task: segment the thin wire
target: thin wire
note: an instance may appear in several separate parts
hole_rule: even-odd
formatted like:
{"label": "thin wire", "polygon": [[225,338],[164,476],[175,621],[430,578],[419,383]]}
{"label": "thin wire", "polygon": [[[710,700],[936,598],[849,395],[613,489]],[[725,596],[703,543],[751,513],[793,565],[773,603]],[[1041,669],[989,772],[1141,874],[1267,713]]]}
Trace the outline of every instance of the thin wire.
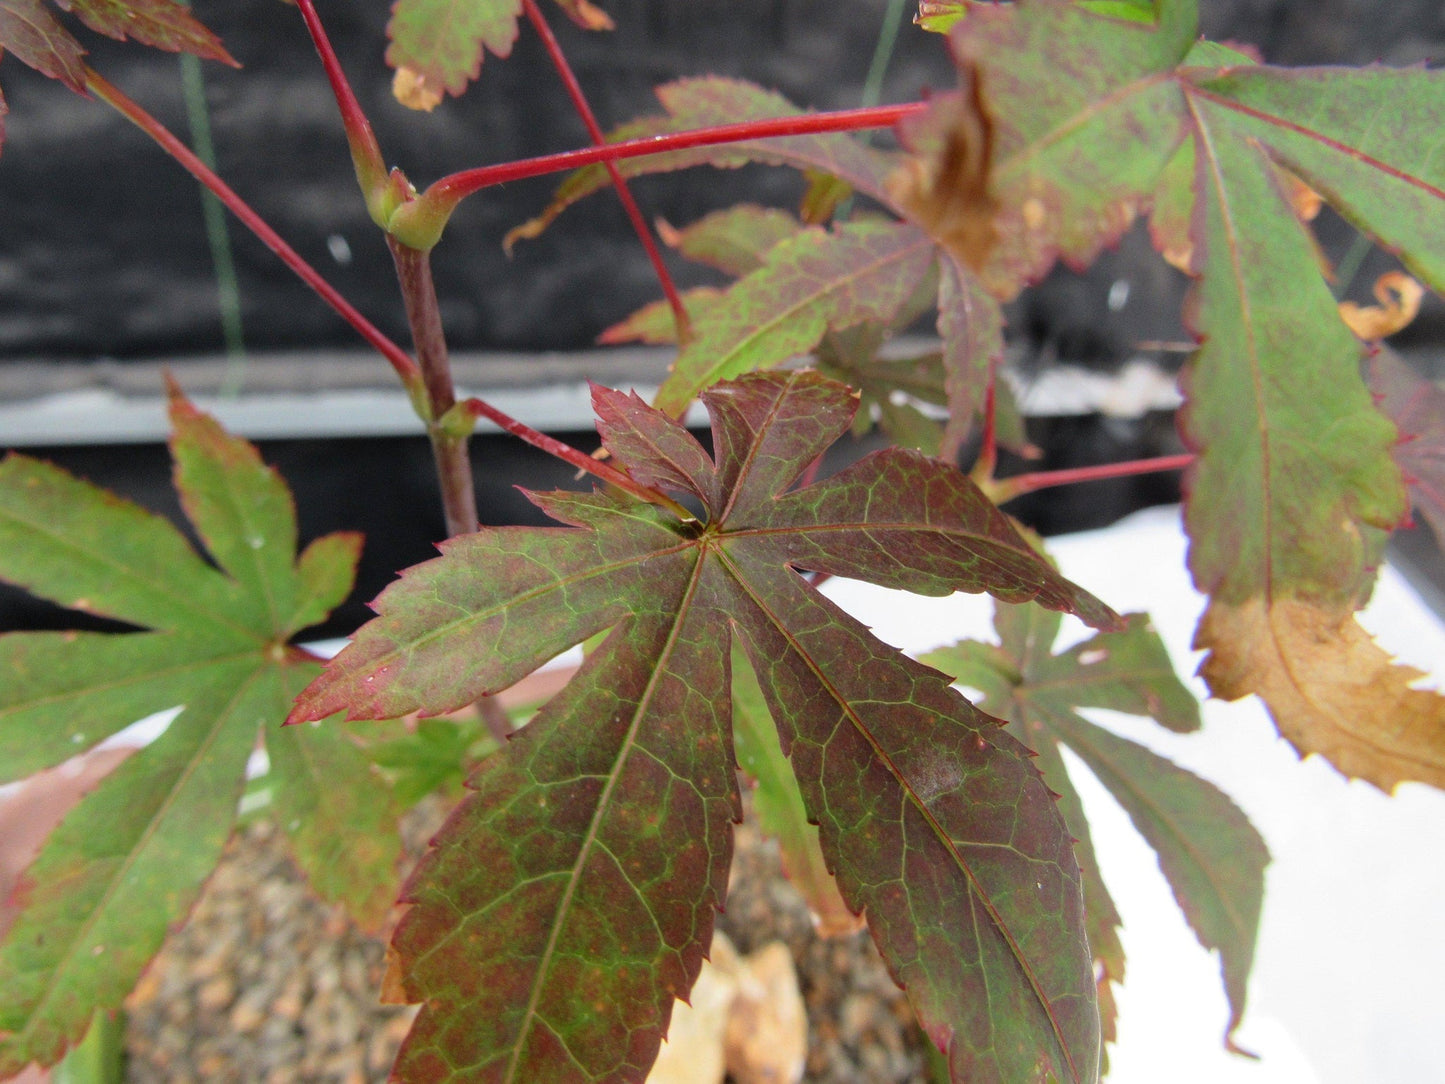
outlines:
{"label": "thin wire", "polygon": [[[222,397],[232,397],[238,393],[244,380],[246,357],[240,293],[225,207],[213,193],[198,184],[201,196],[203,219],[216,282],[218,306],[227,363],[220,390]],[[183,97],[193,148],[199,159],[214,171],[216,167],[216,156],[200,59],[191,54],[182,52],[179,57]]]}
{"label": "thin wire", "polygon": [[907,0],[889,0],[861,95],[860,105],[866,107],[878,104],[881,97],[882,86],[895,49]]}

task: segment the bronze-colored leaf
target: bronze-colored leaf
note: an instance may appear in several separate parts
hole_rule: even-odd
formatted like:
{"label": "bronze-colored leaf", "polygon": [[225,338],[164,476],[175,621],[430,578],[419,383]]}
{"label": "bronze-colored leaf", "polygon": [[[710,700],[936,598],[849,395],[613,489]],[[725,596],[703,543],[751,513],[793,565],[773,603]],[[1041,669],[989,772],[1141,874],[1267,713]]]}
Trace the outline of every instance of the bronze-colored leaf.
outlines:
{"label": "bronze-colored leaf", "polygon": [[394,73],[392,90],[394,96],[399,103],[413,110],[431,112],[443,99],[443,90],[430,84],[426,75],[408,66],[399,66]]}
{"label": "bronze-colored leaf", "polygon": [[1237,606],[1213,601],[1200,624],[1194,646],[1211,651],[1201,670],[1215,697],[1231,700],[1255,693],[1265,701],[1280,731],[1303,756],[1318,752],[1347,776],[1364,779],[1388,792],[1403,781],[1419,781],[1445,788],[1445,699],[1436,693],[1410,687],[1421,672],[1394,663],[1348,612],[1319,607],[1301,599],[1278,599],[1269,605],[1256,597]]}
{"label": "bronze-colored leaf", "polygon": [[1339,303],[1340,316],[1359,339],[1370,341],[1382,339],[1398,332],[1410,324],[1418,314],[1425,288],[1416,280],[1403,272],[1395,271],[1382,275],[1375,283],[1373,293],[1379,304],[1365,307],[1349,301]]}
{"label": "bronze-colored leaf", "polygon": [[888,192],[900,207],[969,268],[977,271],[986,262],[998,238],[994,221],[998,204],[988,188],[993,152],[993,126],[980,97],[978,72],[971,65],[960,64],[961,90],[936,98],[932,109],[913,123],[899,126],[902,139],[916,155],[907,159],[888,179]]}

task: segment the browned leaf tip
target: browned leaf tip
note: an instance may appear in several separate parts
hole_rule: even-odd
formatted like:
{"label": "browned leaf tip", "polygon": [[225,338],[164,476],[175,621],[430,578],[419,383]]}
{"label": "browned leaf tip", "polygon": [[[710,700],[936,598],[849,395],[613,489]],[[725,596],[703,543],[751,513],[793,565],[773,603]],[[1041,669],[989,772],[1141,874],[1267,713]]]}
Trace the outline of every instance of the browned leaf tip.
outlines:
{"label": "browned leaf tip", "polygon": [[429,83],[424,74],[409,67],[401,66],[394,73],[392,90],[394,96],[399,103],[413,110],[431,112],[443,99],[443,91]]}
{"label": "browned leaf tip", "polygon": [[994,220],[999,205],[988,188],[994,145],[993,125],[983,104],[978,73],[972,66],[960,65],[961,90],[936,97],[932,107],[917,123],[903,127],[899,135],[913,153],[888,180],[888,191],[903,210],[969,267],[977,271],[987,260],[998,238]]}
{"label": "browned leaf tip", "polygon": [[1380,276],[1372,290],[1379,305],[1362,306],[1350,301],[1339,302],[1340,316],[1358,338],[1369,341],[1382,339],[1398,332],[1411,323],[1418,314],[1425,288],[1412,277],[1400,271],[1393,271]]}
{"label": "browned leaf tip", "polygon": [[1361,778],[1390,793],[1402,781],[1421,781],[1445,789],[1445,698],[1432,691],[1412,688],[1420,672],[1394,663],[1348,612],[1341,613],[1297,599],[1278,599],[1268,605],[1258,597],[1236,606],[1212,601],[1196,633],[1196,647],[1212,652],[1200,670],[1215,696],[1231,700],[1253,693],[1265,701],[1280,732],[1303,756],[1318,752],[1348,777]]}

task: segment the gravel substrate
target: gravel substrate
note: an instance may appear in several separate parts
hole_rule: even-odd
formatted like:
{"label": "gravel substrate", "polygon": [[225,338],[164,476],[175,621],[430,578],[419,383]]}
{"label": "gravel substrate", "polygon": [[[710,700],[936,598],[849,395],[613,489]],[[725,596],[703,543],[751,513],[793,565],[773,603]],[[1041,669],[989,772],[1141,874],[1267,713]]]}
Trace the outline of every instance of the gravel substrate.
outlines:
{"label": "gravel substrate", "polygon": [[[416,1008],[379,1005],[377,994],[384,966],[384,941],[360,934],[340,909],[315,900],[288,858],[279,834],[267,821],[257,821],[236,835],[188,922],[175,932],[128,1002],[127,1079],[132,1084],[363,1084],[384,1081]],[[717,924],[744,954],[781,939],[793,953],[809,1017],[809,1047],[805,1080],[822,1084],[926,1084],[924,1038],[903,995],[894,987],[866,933],[830,940],[818,938],[800,895],[782,878],[776,846],[746,825],[739,827],[728,908]],[[435,806],[412,815],[405,830],[409,849],[415,853],[439,821]]]}

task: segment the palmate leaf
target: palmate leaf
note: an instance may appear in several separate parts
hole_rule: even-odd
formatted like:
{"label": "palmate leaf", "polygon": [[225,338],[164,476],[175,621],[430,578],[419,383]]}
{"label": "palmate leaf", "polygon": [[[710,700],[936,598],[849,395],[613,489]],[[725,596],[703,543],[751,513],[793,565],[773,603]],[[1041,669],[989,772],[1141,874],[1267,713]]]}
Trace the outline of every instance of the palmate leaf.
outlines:
{"label": "palmate leaf", "polygon": [[[829,231],[816,227],[801,231],[789,214],[746,205],[713,214],[672,237],[680,252],[742,278],[720,297],[709,288],[690,292],[686,301],[695,329],[655,405],[678,416],[699,392],[717,380],[777,366],[816,347],[826,332],[875,324],[884,335],[910,320],[894,318],[913,297],[906,288],[929,274],[936,280],[950,419],[940,439],[930,438],[930,422],[911,408],[889,406],[882,421],[912,445],[955,458],[977,414],[984,408],[1002,348],[1002,313],[971,272],[909,224],[859,215]],[[825,220],[843,193],[856,191],[903,215],[907,210],[897,197],[897,176],[904,156],[881,152],[842,132],[734,142],[623,160],[616,165],[628,176],[705,165],[731,169],[753,161],[796,168],[811,180],[803,211],[808,222]],[[608,137],[615,141],[746,120],[798,115],[804,112],[777,94],[738,80],[711,77],[683,80],[657,88],[668,115],[646,117],[617,128]],[[611,184],[601,166],[581,169],[566,178],[542,214],[508,233],[505,244],[541,233],[567,206]],[[670,311],[659,301],[603,333],[602,342],[673,342]],[[886,382],[885,365],[869,377],[875,387]]]}
{"label": "palmate leaf", "polygon": [[605,446],[637,480],[678,492],[707,509],[702,523],[615,492],[534,495],[534,502],[570,527],[489,529],[448,542],[441,558],[410,570],[378,599],[379,614],[300,699],[293,719],[440,712],[510,685],[563,649],[611,628],[573,681],[475,775],[476,792],[452,817],[402,896],[411,905],[396,933],[397,992],[424,1005],[397,1063],[402,1080],[639,1081],[654,1057],[676,996],[685,994],[700,965],[729,866],[729,820],[736,816],[728,660],[736,638],[756,673],[848,907],[865,911],[880,948],[961,1081],[1095,1080],[1099,1026],[1076,865],[1058,809],[1023,749],[948,687],[946,679],[880,643],[806,584],[794,569],[842,574],[928,594],[979,589],[1075,612],[1099,627],[1115,623],[1113,612],[1057,575],[958,471],[894,448],[795,492],[788,487],[850,424],[854,402],[844,388],[808,372],[754,375],[707,392],[716,460],[683,427],[636,398],[598,388],[593,395]]}
{"label": "palmate leaf", "polygon": [[319,670],[313,659],[286,643],[291,635],[323,618],[349,591],[361,540],[342,533],[315,540],[297,559],[295,513],[285,485],[248,444],[232,438],[177,395],[171,405],[176,483],[189,518],[222,570],[209,566],[167,521],[38,461],[13,454],[0,461],[0,576],[61,605],[126,621],[152,631],[128,633],[11,633],[0,638],[0,778],[9,781],[64,761],[144,716],[179,705],[183,709],[158,740],[130,756],[70,813],[22,876],[10,904],[17,916],[0,943],[0,1076],[13,1074],[30,1061],[52,1064],[88,1025],[95,1010],[119,1005],[172,926],[183,918],[215,863],[234,822],[249,755],[263,730],[276,782],[274,793],[296,858],[319,892],[347,903],[360,922],[378,926],[392,898],[399,847],[393,801],[343,734],[321,727],[276,734],[297,690]]}
{"label": "palmate leaf", "polygon": [[[447,93],[459,97],[479,75],[486,52],[503,59],[509,57],[519,33],[518,22],[523,10],[522,0],[396,0],[387,29],[390,42],[384,59],[404,77],[396,82],[400,102],[413,108],[430,109]],[[556,0],[571,20],[587,30],[612,30],[612,19],[588,0]]]}
{"label": "palmate leaf", "polygon": [[745,203],[713,212],[679,230],[669,226],[660,229],[661,236],[671,247],[690,260],[707,265],[735,277],[743,276],[761,266],[767,254],[778,244],[796,235],[804,227],[795,216],[783,210]]}
{"label": "palmate leaf", "polygon": [[[129,39],[164,50],[186,52],[238,66],[216,37],[193,17],[186,6],[173,0],[52,0],[61,10],[75,13],[90,29],[119,40]],[[25,64],[80,94],[86,94],[85,49],[40,0],[0,0],[0,60],[7,50]],[[4,118],[9,109],[0,93],[0,149],[5,139]]]}
{"label": "palmate leaf", "polygon": [[950,38],[965,82],[976,91],[993,133],[989,183],[997,240],[979,276],[1001,297],[1040,275],[1056,257],[1085,264],[1151,204],[1155,244],[1197,279],[1186,316],[1204,343],[1184,373],[1183,435],[1200,457],[1186,477],[1190,572],[1211,600],[1196,641],[1211,653],[1202,670],[1216,696],[1262,695],[1281,731],[1302,753],[1321,752],[1343,771],[1388,789],[1407,778],[1445,785],[1445,699],[1408,688],[1413,673],[1394,666],[1357,626],[1352,614],[1369,590],[1385,536],[1404,516],[1404,489],[1391,453],[1394,430],[1375,408],[1360,375],[1361,346],[1343,323],[1322,273],[1318,249],[1295,208],[1296,176],[1437,290],[1445,285],[1445,155],[1441,155],[1438,119],[1445,111],[1445,72],[1424,69],[1272,69],[1218,44],[1196,43],[1197,15],[1193,0],[1158,0],[1153,19],[1121,18],[1062,0],[1028,0],[1011,5],[965,3]]}
{"label": "palmate leaf", "polygon": [[[797,218],[787,212],[751,204],[742,204],[713,213],[679,230],[662,221],[658,231],[665,242],[686,258],[738,277],[760,268],[768,252],[777,244],[797,234],[803,227]],[[676,343],[676,320],[669,304],[663,299],[649,304],[600,334],[598,343],[611,344],[639,341],[655,344]],[[722,296],[722,291],[712,287],[698,287],[683,292],[684,305],[695,324],[707,309]]]}
{"label": "palmate leaf", "polygon": [[[1083,809],[1057,750],[1060,743],[1076,753],[1124,808],[1154,851],[1190,926],[1205,947],[1218,950],[1230,1009],[1226,1043],[1242,1018],[1263,898],[1263,875],[1269,856],[1262,839],[1234,803],[1214,786],[1140,746],[1088,722],[1075,709],[1092,707],[1150,716],[1167,729],[1184,733],[1199,728],[1198,703],[1175,675],[1168,654],[1143,614],[1129,615],[1124,631],[1099,633],[1058,655],[1051,652],[1061,624],[1058,615],[1034,606],[1000,605],[995,613],[1000,645],[966,641],[931,653],[923,659],[985,694],[979,706],[1009,721],[1012,734],[1039,753],[1039,766],[1049,786],[1062,795],[1061,807],[1077,847],[1084,874],[1089,936],[1099,968],[1101,987],[1124,980],[1124,953],[1117,934],[1121,922],[1099,871]],[[1101,1002],[1112,1007],[1112,998],[1101,988]],[[1113,1020],[1104,1018],[1106,1036],[1113,1032]]]}
{"label": "palmate leaf", "polygon": [[[837,240],[798,268],[795,249],[779,251],[779,267],[794,271],[792,293],[775,295],[769,253],[806,230],[789,212],[743,203],[711,214],[680,230],[664,224],[660,235],[683,256],[735,276],[753,276],[730,292],[707,286],[683,291],[682,300],[706,347],[691,344],[675,382],[696,371],[704,382],[717,377],[708,352],[718,352],[741,370],[774,368],[806,343],[820,372],[854,386],[862,395],[854,432],[864,432],[875,423],[898,444],[953,461],[984,401],[1003,347],[1001,312],[971,278],[945,255],[939,262],[950,281],[938,286],[930,258],[911,295],[898,302],[898,291],[920,268],[906,259],[860,269],[850,261],[851,249]],[[649,304],[601,333],[599,343],[676,343],[676,320],[666,300]],[[938,296],[939,326],[947,351],[919,359],[884,359],[879,352],[889,337],[921,316]],[[1001,388],[994,415],[1000,443],[1014,448],[1026,445],[1021,418],[1006,388]],[[766,326],[737,321],[737,312],[761,308],[771,314]],[[925,414],[911,400],[951,409],[946,425]],[[887,219],[858,217],[851,229],[887,229]],[[854,301],[871,298],[877,319]]]}
{"label": "palmate leaf", "polygon": [[655,399],[657,408],[679,417],[701,391],[718,381],[771,367],[814,348],[828,329],[844,329],[868,321],[888,325],[916,294],[935,265],[937,246],[926,233],[908,224],[861,217],[826,230],[813,226],[770,248],[763,265],[728,290],[725,304],[709,306],[698,320]]}

